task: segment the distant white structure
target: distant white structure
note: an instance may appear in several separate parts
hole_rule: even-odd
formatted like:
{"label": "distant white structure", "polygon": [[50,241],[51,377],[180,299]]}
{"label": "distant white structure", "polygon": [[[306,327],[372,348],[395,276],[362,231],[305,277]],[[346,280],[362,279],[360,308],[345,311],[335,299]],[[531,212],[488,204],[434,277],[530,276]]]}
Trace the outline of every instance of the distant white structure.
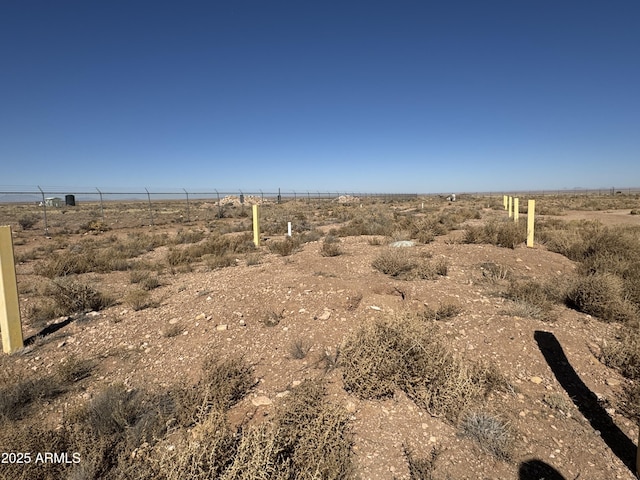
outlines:
{"label": "distant white structure", "polygon": [[456,200],[456,195],[454,194],[452,194],[445,199],[448,201],[455,202]]}
{"label": "distant white structure", "polygon": [[58,197],[47,197],[49,198],[45,198],[45,205],[49,207],[58,207],[56,208],[62,207],[64,204],[64,200]]}

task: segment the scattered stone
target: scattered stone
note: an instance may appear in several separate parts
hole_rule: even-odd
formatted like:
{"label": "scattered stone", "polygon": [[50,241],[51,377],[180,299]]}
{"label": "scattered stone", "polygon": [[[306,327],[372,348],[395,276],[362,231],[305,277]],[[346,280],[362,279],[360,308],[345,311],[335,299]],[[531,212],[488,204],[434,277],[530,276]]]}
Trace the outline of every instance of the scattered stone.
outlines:
{"label": "scattered stone", "polygon": [[62,340],[64,341],[62,341],[59,343],[58,343],[57,347],[60,348],[66,345],[66,341]]}
{"label": "scattered stone", "polygon": [[535,384],[539,384],[543,381],[541,377],[535,376],[529,378],[530,381]]}
{"label": "scattered stone", "polygon": [[619,380],[612,378],[607,378],[605,382],[606,382],[607,385],[612,386],[619,386],[621,382]]}
{"label": "scattered stone", "polygon": [[199,313],[195,318],[196,321],[201,320],[205,320],[206,318],[206,314],[204,313]]}
{"label": "scattered stone", "polygon": [[331,311],[327,310],[325,310],[318,318],[321,320],[328,320],[331,316]]}
{"label": "scattered stone", "polygon": [[246,321],[243,319],[242,318],[239,322],[239,325],[242,326],[246,326]]}
{"label": "scattered stone", "polygon": [[251,401],[254,406],[267,406],[273,404],[272,400],[265,396],[258,396],[254,398]]}
{"label": "scattered stone", "polygon": [[382,310],[382,308],[374,305],[370,306],[369,308],[373,310],[380,311]]}
{"label": "scattered stone", "polygon": [[349,413],[355,413],[356,411],[356,404],[352,401],[348,401],[346,405],[345,406],[346,411]]}
{"label": "scattered stone", "polygon": [[175,317],[173,318],[172,318],[167,322],[172,325],[174,324],[177,324],[179,321],[179,319]]}
{"label": "scattered stone", "polygon": [[431,436],[429,439],[429,442],[432,443],[436,443],[437,439],[435,436]]}
{"label": "scattered stone", "polygon": [[226,324],[219,324],[221,325],[217,325],[216,328],[217,331],[224,331],[228,329],[228,325]]}
{"label": "scattered stone", "polygon": [[296,387],[300,385],[302,382],[303,381],[296,380],[292,382],[292,387]]}
{"label": "scattered stone", "polygon": [[277,398],[281,398],[285,397],[290,394],[290,391],[288,390],[284,390],[286,391],[278,392],[276,395]]}

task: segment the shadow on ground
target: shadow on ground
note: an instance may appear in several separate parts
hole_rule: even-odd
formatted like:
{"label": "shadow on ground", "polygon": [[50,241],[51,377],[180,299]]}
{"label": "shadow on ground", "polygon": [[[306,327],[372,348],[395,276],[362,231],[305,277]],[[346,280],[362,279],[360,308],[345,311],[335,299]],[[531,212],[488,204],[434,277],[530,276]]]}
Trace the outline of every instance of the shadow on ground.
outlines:
{"label": "shadow on ground", "polygon": [[[563,350],[562,346],[552,333],[543,331],[535,331],[534,336],[540,350],[559,383],[564,389],[582,414],[590,423],[593,429],[599,431],[601,437],[614,454],[628,467],[635,476],[635,467],[636,447],[632,440],[615,424],[605,409],[599,402],[597,397],[585,384],[571,365]],[[537,478],[535,477],[520,477],[524,478]],[[560,476],[552,478],[563,478]]]}
{"label": "shadow on ground", "polygon": [[43,338],[54,333],[63,328],[69,324],[73,321],[73,317],[69,317],[64,320],[60,322],[50,325],[41,330],[37,333],[31,336],[24,340],[24,347],[28,346],[34,343],[38,337]]}
{"label": "shadow on ground", "polygon": [[567,480],[556,469],[543,461],[536,459],[532,459],[524,462],[520,465],[518,472],[518,480]]}

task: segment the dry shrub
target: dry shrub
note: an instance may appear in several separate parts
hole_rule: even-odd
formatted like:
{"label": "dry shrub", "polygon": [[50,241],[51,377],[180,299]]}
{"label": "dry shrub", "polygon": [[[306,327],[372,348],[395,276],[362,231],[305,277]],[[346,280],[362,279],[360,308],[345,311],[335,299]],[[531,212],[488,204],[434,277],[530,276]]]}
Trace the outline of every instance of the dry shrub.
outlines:
{"label": "dry shrub", "polygon": [[600,360],[606,365],[617,370],[626,377],[640,382],[640,340],[638,330],[636,326],[633,327],[625,327],[620,333],[618,337],[609,342],[605,342],[601,345],[602,353]]}
{"label": "dry shrub", "polygon": [[38,220],[37,217],[30,215],[24,215],[18,218],[18,223],[22,229],[22,230],[26,230],[30,229],[36,224]]}
{"label": "dry shrub", "polygon": [[434,415],[444,416],[453,422],[466,409],[483,401],[486,395],[503,381],[494,369],[484,365],[467,363],[450,352],[436,325],[415,317],[405,317],[389,320],[379,319],[365,325],[348,338],[341,350],[341,363],[345,388],[362,398],[379,398],[391,396],[396,389],[401,389],[420,406]]}
{"label": "dry shrub", "polygon": [[377,256],[372,263],[373,268],[385,274],[396,277],[406,274],[414,269],[418,265],[416,260],[405,248],[388,248]]}
{"label": "dry shrub", "polygon": [[341,255],[343,252],[341,247],[339,238],[332,235],[329,235],[324,238],[320,252],[323,257],[332,257]]}
{"label": "dry shrub", "polygon": [[57,378],[53,377],[29,378],[17,380],[11,376],[4,374],[0,386],[0,423],[10,422],[22,419],[26,414],[30,412],[34,404],[54,398],[60,395],[66,391],[66,385]]}
{"label": "dry shrub", "polygon": [[470,412],[464,416],[459,427],[461,436],[474,440],[483,450],[501,460],[508,461],[512,458],[513,442],[512,436],[508,426],[505,422],[491,414],[480,411],[478,412]]}
{"label": "dry shrub", "polygon": [[337,231],[337,235],[342,237],[351,236],[371,235],[390,236],[395,229],[393,220],[389,216],[382,214],[371,214],[352,219],[347,225],[340,227]]}
{"label": "dry shrub", "polygon": [[84,359],[80,359],[73,355],[71,355],[63,360],[57,367],[57,374],[63,383],[72,383],[77,382],[89,376],[96,365],[94,361]]}
{"label": "dry shrub", "polygon": [[78,282],[74,280],[64,280],[60,279],[52,282],[48,293],[55,303],[54,311],[58,315],[68,315],[88,311],[98,311],[110,306],[115,302],[112,298],[103,294],[92,287]]}
{"label": "dry shrub", "polygon": [[512,276],[512,272],[508,267],[490,262],[486,262],[479,265],[482,272],[483,279],[491,283],[496,283],[505,280],[509,280]]}
{"label": "dry shrub", "polygon": [[434,474],[437,460],[441,452],[442,451],[434,446],[428,456],[424,457],[418,457],[412,449],[406,445],[403,447],[405,459],[406,458],[409,470],[409,476],[410,480],[435,480]]}
{"label": "dry shrub", "polygon": [[141,289],[130,290],[124,297],[124,302],[128,305],[135,311],[139,311],[148,308],[154,308],[159,306],[159,302],[153,299],[149,291]]}
{"label": "dry shrub", "polygon": [[284,240],[270,242],[266,245],[271,253],[279,254],[281,256],[288,256],[294,253],[299,249],[300,245],[297,239],[295,239],[292,237],[288,237]]}
{"label": "dry shrub", "polygon": [[524,222],[517,223],[507,220],[500,222],[490,222],[481,227],[467,226],[462,240],[463,243],[474,244],[490,244],[513,249],[518,245],[526,241],[526,226]]}
{"label": "dry shrub", "polygon": [[236,259],[234,255],[228,254],[223,254],[221,255],[207,255],[203,257],[203,259],[208,267],[213,270],[227,267],[236,266]]}
{"label": "dry shrub", "polygon": [[146,461],[142,453],[146,447],[153,444],[166,433],[167,422],[171,415],[173,407],[170,403],[136,390],[128,389],[122,385],[110,385],[97,393],[93,399],[70,414],[65,425],[66,433],[74,451],[81,454],[81,463],[74,469],[75,478],[154,478],[151,462]]}
{"label": "dry shrub", "polygon": [[546,321],[554,321],[556,316],[553,310],[554,304],[563,300],[565,295],[562,285],[557,282],[543,283],[531,280],[525,281],[518,281],[510,283],[507,291],[504,296],[513,301],[503,313],[515,316],[533,318]]}
{"label": "dry shrub", "polygon": [[212,411],[224,411],[243,398],[255,384],[253,376],[253,368],[241,357],[222,358],[217,356],[212,356],[205,360],[202,367],[203,373],[197,386],[176,392],[178,409],[177,416],[179,423],[185,426],[189,426],[199,422],[203,419]]}
{"label": "dry shrub", "polygon": [[597,317],[607,322],[616,321],[625,323],[630,322],[636,318],[638,312],[634,305],[625,299],[623,281],[615,275],[607,273],[578,276],[568,290],[566,302],[568,306],[577,310]]}
{"label": "dry shrub", "polygon": [[426,320],[434,320],[436,321],[443,320],[454,317],[458,315],[462,312],[462,308],[458,305],[453,303],[441,303],[435,310],[429,307],[425,307],[425,310],[419,315]]}
{"label": "dry shrub", "polygon": [[205,236],[205,232],[198,230],[179,230],[173,239],[171,239],[171,243],[176,244],[183,244],[196,243],[202,240]]}
{"label": "dry shrub", "polygon": [[44,428],[40,423],[25,421],[22,422],[6,422],[0,429],[0,442],[3,452],[31,452],[31,459],[30,463],[0,464],[0,478],[4,480],[57,480],[66,478],[71,467],[64,463],[50,463],[46,465],[36,462],[38,453],[51,452],[69,452],[69,458],[71,462],[74,449],[70,442],[65,430],[53,430]]}
{"label": "dry shrub", "polygon": [[234,433],[227,423],[224,413],[214,409],[204,417],[193,429],[191,433],[185,433],[181,436],[174,449],[165,449],[160,461],[160,469],[164,477],[168,480],[180,480],[187,479],[199,480],[220,479],[224,471],[230,466],[236,453],[237,443]]}
{"label": "dry shrub", "polygon": [[194,426],[190,435],[183,435],[173,450],[164,452],[161,462],[161,472],[167,479],[176,480],[184,478],[203,479],[218,478],[222,480],[286,479],[297,478],[347,479],[353,478],[352,448],[353,437],[348,425],[348,414],[341,408],[327,402],[324,384],[307,380],[294,389],[277,407],[272,420],[234,432],[229,426],[222,411],[214,408]]}
{"label": "dry shrub", "polygon": [[307,355],[311,348],[311,344],[307,341],[303,339],[298,338],[292,342],[290,346],[289,351],[291,358],[296,359],[304,359]]}

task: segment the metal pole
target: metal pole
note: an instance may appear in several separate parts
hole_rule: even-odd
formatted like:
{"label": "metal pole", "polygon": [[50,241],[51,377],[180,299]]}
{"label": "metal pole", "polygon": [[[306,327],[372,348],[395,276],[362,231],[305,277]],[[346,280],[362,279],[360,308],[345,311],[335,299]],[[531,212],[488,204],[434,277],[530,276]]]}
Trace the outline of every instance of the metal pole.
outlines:
{"label": "metal pole", "polygon": [[46,207],[46,201],[43,190],[38,186],[36,187],[40,190],[42,197],[43,212],[44,222],[44,231],[45,237],[48,233],[48,225]]}
{"label": "metal pole", "polygon": [[189,195],[187,191],[183,187],[183,191],[184,191],[186,195],[187,207],[187,222],[190,222],[190,210],[189,199]]}
{"label": "metal pole", "polygon": [[97,192],[98,191],[100,198],[100,207],[102,220],[103,222],[105,221],[103,203],[103,195],[101,191],[96,187]]}
{"label": "metal pole", "polygon": [[215,193],[216,192],[218,203],[218,218],[222,218],[222,212],[220,200],[220,196],[217,190],[218,189],[214,189]]}
{"label": "metal pole", "polygon": [[151,226],[154,226],[154,221],[153,217],[151,201],[150,194],[147,188],[145,186],[145,190],[147,194],[148,198],[149,210],[150,216],[150,220]]}

